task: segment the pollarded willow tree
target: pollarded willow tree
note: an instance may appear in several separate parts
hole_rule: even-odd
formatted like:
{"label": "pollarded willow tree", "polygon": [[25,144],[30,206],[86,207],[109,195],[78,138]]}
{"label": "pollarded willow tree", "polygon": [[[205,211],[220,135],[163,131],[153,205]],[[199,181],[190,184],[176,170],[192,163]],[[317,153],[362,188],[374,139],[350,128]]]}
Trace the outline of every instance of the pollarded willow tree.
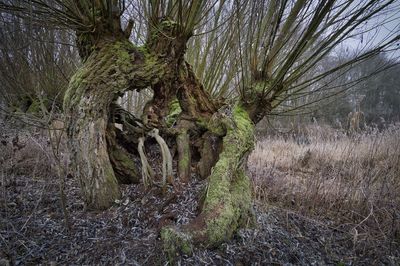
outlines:
{"label": "pollarded willow tree", "polygon": [[[340,44],[357,34],[366,34],[378,27],[373,21],[382,14],[388,14],[399,6],[396,0],[369,1],[241,0],[230,1],[224,0],[159,0],[139,1],[97,0],[32,0],[28,4],[16,1],[1,4],[1,10],[29,17],[35,22],[62,26],[74,31],[82,65],[71,79],[64,100],[64,110],[71,160],[75,177],[79,179],[83,196],[88,206],[97,209],[108,208],[120,195],[118,183],[139,183],[143,179],[146,185],[151,185],[152,172],[143,154],[145,136],[155,137],[161,146],[165,163],[163,171],[164,181],[171,178],[182,184],[189,182],[194,168],[200,178],[207,179],[207,192],[198,217],[182,228],[166,227],[161,231],[165,246],[171,254],[177,251],[190,252],[192,244],[201,243],[207,246],[215,246],[227,239],[250,217],[251,193],[250,181],[244,170],[246,159],[254,144],[253,127],[264,117],[291,100],[318,93],[319,88],[310,88],[330,75],[383,51],[393,49],[400,36],[391,35],[379,42],[374,42],[352,58],[323,71],[315,71],[319,63]],[[142,118],[135,117],[119,106],[116,99],[128,91],[141,91],[150,87],[154,97],[144,105]],[[169,148],[177,149],[177,177],[172,177]],[[135,45],[128,39],[144,30],[147,34],[142,46]],[[130,159],[140,154],[142,165],[138,168]],[[124,16],[130,16],[125,26],[121,27]],[[175,140],[168,147],[165,142],[166,138]]]}

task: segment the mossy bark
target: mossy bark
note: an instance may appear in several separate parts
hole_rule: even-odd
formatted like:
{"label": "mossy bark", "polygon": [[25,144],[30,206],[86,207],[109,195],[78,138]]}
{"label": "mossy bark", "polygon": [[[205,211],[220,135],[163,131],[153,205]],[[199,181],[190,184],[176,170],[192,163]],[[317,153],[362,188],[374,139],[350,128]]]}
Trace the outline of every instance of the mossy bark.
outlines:
{"label": "mossy bark", "polygon": [[186,43],[189,37],[185,34],[181,35],[178,34],[177,23],[167,19],[160,22],[157,27],[151,27],[146,45],[151,53],[160,58],[166,65],[165,71],[162,79],[152,85],[153,97],[144,107],[142,118],[144,124],[150,127],[164,128],[171,124],[168,117],[172,112],[171,108],[175,108],[174,103],[177,97],[177,91],[181,86],[180,73],[185,64],[184,57],[186,50]]}
{"label": "mossy bark", "polygon": [[238,105],[233,110],[230,117],[226,117],[222,118],[227,129],[226,135],[223,139],[223,148],[218,161],[213,168],[208,179],[208,186],[206,195],[202,210],[199,216],[187,226],[180,228],[176,228],[168,227],[163,229],[162,234],[163,241],[169,246],[166,250],[170,257],[174,255],[170,252],[187,252],[193,244],[202,244],[208,247],[214,247],[231,238],[233,234],[243,223],[249,217],[251,205],[251,192],[250,181],[244,171],[245,164],[248,154],[252,149],[254,145],[254,126],[248,114],[242,107]]}
{"label": "mossy bark", "polygon": [[135,183],[139,183],[141,179],[140,173],[131,155],[122,147],[118,145],[117,141],[116,132],[117,130],[112,123],[109,123],[106,134],[107,143],[110,160],[115,175],[117,179],[118,183],[128,184]]}
{"label": "mossy bark", "polygon": [[[71,80],[64,99],[64,109],[66,120],[69,147],[73,172],[80,181],[82,193],[87,204],[90,208],[101,209],[109,207],[120,195],[116,174],[111,163],[110,150],[113,158],[116,159],[115,147],[107,147],[113,142],[107,141],[107,129],[109,122],[110,105],[116,97],[128,89],[142,89],[158,81],[163,68],[151,58],[138,49],[127,40],[105,40],[97,45],[97,50],[93,51]],[[126,159],[119,156],[122,161]],[[117,173],[121,171],[117,169]]]}
{"label": "mossy bark", "polygon": [[[64,106],[72,167],[73,171],[80,182],[85,201],[89,207],[100,209],[109,207],[120,195],[117,182],[138,182],[138,172],[125,149],[118,147],[118,132],[113,126],[112,116],[115,99],[127,90],[139,90],[149,87],[154,91],[153,99],[147,103],[143,111],[143,127],[146,134],[154,128],[171,135],[175,136],[178,153],[178,171],[182,181],[188,181],[192,165],[197,162],[197,168],[203,178],[208,178],[208,188],[200,215],[188,225],[178,229],[171,227],[163,228],[161,234],[167,253],[173,257],[176,252],[191,253],[193,244],[201,244],[214,247],[230,238],[248,216],[251,204],[251,195],[250,182],[244,171],[247,155],[253,146],[253,121],[257,121],[261,115],[258,107],[254,112],[251,103],[243,102],[232,109],[214,101],[204,89],[200,81],[184,58],[186,43],[190,36],[186,34],[180,35],[176,23],[167,20],[162,22],[150,32],[146,45],[140,49],[131,44],[119,26],[119,17],[113,17],[111,24],[106,20],[100,20],[93,32],[83,32],[78,34],[78,46],[84,63],[71,80],[64,101]],[[129,141],[131,146],[135,144],[135,140]],[[176,99],[180,105],[177,109]]]}

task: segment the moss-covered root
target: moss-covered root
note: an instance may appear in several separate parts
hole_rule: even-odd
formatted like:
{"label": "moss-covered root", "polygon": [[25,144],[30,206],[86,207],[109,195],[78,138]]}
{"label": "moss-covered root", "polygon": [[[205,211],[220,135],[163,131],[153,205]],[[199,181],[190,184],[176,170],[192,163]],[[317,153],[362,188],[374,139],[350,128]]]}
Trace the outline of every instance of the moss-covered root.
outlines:
{"label": "moss-covered root", "polygon": [[163,233],[162,238],[165,244],[169,246],[174,245],[166,250],[169,255],[171,250],[175,251],[184,249],[188,245],[186,242],[192,240],[194,244],[202,244],[208,247],[214,247],[231,238],[235,232],[249,216],[251,208],[251,188],[249,178],[244,174],[243,165],[248,153],[254,147],[254,127],[248,115],[240,106],[236,106],[233,112],[231,121],[228,125],[227,135],[223,138],[223,148],[218,161],[214,167],[209,178],[209,182],[206,196],[201,214],[187,226],[179,230],[172,228],[164,229],[169,234]]}
{"label": "moss-covered root", "polygon": [[179,229],[170,227],[166,227],[161,230],[161,237],[163,241],[163,248],[171,264],[173,264],[175,259],[179,254],[184,254],[189,255],[193,252],[192,240],[190,235],[179,231]]}

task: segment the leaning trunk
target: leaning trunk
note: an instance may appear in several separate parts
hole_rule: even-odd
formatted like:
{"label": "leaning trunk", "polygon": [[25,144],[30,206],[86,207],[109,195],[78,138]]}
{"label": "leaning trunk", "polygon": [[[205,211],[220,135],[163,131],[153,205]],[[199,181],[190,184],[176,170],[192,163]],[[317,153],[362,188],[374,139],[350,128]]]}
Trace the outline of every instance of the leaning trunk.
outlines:
{"label": "leaning trunk", "polygon": [[[199,216],[186,226],[179,228],[168,227],[163,229],[161,235],[168,254],[172,256],[178,251],[189,253],[193,244],[201,244],[207,246],[216,246],[230,238],[233,234],[249,217],[251,202],[251,191],[249,178],[245,174],[245,165],[247,157],[253,146],[253,113],[244,103],[239,103],[233,107],[213,100],[196,77],[191,67],[184,59],[189,32],[179,36],[179,24],[168,20],[162,21],[150,31],[148,40],[145,46],[138,49],[129,42],[127,36],[119,27],[119,18],[115,17],[111,25],[105,12],[102,23],[96,24],[98,31],[78,33],[78,45],[84,64],[72,78],[64,100],[64,107],[71,158],[72,170],[80,181],[82,193],[88,206],[97,209],[108,208],[120,195],[117,183],[134,183],[140,180],[137,169],[128,153],[133,143],[137,144],[138,152],[141,156],[143,174],[149,172],[144,153],[144,137],[149,136],[156,137],[158,142],[162,144],[163,156],[171,157],[167,146],[157,132],[174,138],[177,152],[179,182],[186,183],[190,181],[192,169],[196,169],[202,178],[208,178],[207,192]],[[115,100],[127,90],[140,90],[148,87],[154,91],[153,99],[147,103],[144,109],[140,128],[131,125],[136,121],[115,116]],[[123,124],[123,128],[134,135],[140,130],[133,141],[124,139],[125,134],[120,134],[113,124],[117,121]],[[171,107],[178,102],[181,112],[175,114]],[[171,172],[170,167],[164,167],[164,181]]]}
{"label": "leaning trunk", "polygon": [[233,110],[228,109],[224,114],[220,114],[219,121],[224,125],[227,130],[222,142],[222,151],[208,178],[208,184],[205,198],[200,215],[193,221],[186,226],[181,228],[171,227],[164,228],[161,233],[164,241],[164,247],[171,259],[179,252],[190,253],[192,249],[192,244],[201,244],[210,247],[214,247],[231,238],[233,234],[239,227],[243,226],[250,217],[251,201],[251,192],[250,181],[248,177],[245,173],[245,166],[249,152],[252,150],[254,143],[254,126],[247,112],[240,105],[236,105]]}
{"label": "leaning trunk", "polygon": [[150,56],[141,52],[127,40],[114,40],[101,43],[98,50],[92,52],[71,80],[64,99],[64,110],[66,117],[69,149],[71,157],[72,171],[79,180],[85,201],[90,208],[101,209],[109,207],[120,195],[117,182],[128,183],[138,182],[140,178],[134,164],[123,149],[116,147],[115,133],[113,127],[112,118],[110,114],[110,104],[127,89],[134,89],[139,90],[151,85],[159,74],[160,68]]}
{"label": "leaning trunk", "polygon": [[92,55],[73,77],[70,83],[64,102],[64,108],[68,126],[67,131],[69,139],[70,154],[73,168],[72,171],[79,179],[83,196],[89,207],[99,209],[109,207],[112,202],[120,197],[120,193],[118,187],[118,183],[111,164],[107,146],[106,133],[109,118],[108,111],[114,91],[107,90],[107,87],[101,82],[110,83],[106,80],[107,76],[105,70],[109,70],[107,67],[101,72],[103,65],[108,64],[107,59],[111,59],[111,54],[105,48],[97,54]]}

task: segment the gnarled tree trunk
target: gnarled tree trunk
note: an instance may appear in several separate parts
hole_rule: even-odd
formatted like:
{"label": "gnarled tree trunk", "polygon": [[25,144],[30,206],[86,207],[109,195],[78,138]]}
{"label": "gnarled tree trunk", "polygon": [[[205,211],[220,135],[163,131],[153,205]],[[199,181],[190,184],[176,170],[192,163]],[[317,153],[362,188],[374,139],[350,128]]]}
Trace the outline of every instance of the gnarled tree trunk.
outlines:
{"label": "gnarled tree trunk", "polygon": [[[139,143],[143,147],[143,137],[157,130],[163,135],[175,138],[175,143],[178,154],[178,182],[187,183],[191,177],[191,170],[195,168],[201,178],[208,180],[207,192],[199,216],[183,228],[167,227],[162,230],[162,237],[168,254],[172,256],[178,251],[190,252],[192,245],[197,244],[208,246],[215,246],[228,239],[249,217],[251,202],[251,193],[250,182],[244,170],[247,157],[253,146],[254,110],[246,107],[253,105],[239,101],[233,106],[217,102],[211,98],[195,75],[190,66],[184,59],[187,41],[191,35],[175,35],[177,23],[165,20],[160,22],[155,31],[151,32],[146,45],[140,49],[131,44],[126,36],[114,21],[111,26],[98,28],[98,32],[78,34],[80,53],[84,61],[83,65],[71,79],[64,101],[64,107],[73,171],[80,181],[82,193],[88,206],[97,209],[108,208],[120,195],[117,183],[137,183],[142,179],[131,157],[137,155],[132,152]],[[150,86],[154,93],[153,99],[145,105],[141,122],[135,118],[123,116],[125,111],[119,112],[114,100],[126,90],[140,90]],[[115,128],[114,121],[123,125],[123,132]]]}
{"label": "gnarled tree trunk", "polygon": [[115,134],[110,115],[110,106],[118,95],[122,94],[127,89],[142,89],[153,84],[160,77],[161,68],[150,57],[139,50],[127,40],[106,40],[98,44],[98,48],[89,55],[83,65],[72,78],[64,99],[64,108],[67,124],[67,130],[72,164],[75,175],[79,178],[83,195],[88,206],[99,209],[106,208],[120,196],[117,182],[138,182],[139,178],[133,162],[127,162],[128,156],[123,149],[115,147]]}
{"label": "gnarled tree trunk", "polygon": [[254,146],[253,124],[247,112],[239,105],[238,105],[221,116],[220,120],[225,126],[227,130],[222,142],[222,151],[208,178],[208,185],[205,200],[202,207],[202,211],[197,218],[186,226],[181,228],[167,227],[162,230],[162,235],[165,249],[171,258],[178,252],[190,253],[193,244],[202,244],[206,246],[216,246],[222,242],[228,240],[237,229],[246,222],[249,217],[251,205],[251,192],[250,181],[245,173],[244,166],[246,162],[247,156]]}

